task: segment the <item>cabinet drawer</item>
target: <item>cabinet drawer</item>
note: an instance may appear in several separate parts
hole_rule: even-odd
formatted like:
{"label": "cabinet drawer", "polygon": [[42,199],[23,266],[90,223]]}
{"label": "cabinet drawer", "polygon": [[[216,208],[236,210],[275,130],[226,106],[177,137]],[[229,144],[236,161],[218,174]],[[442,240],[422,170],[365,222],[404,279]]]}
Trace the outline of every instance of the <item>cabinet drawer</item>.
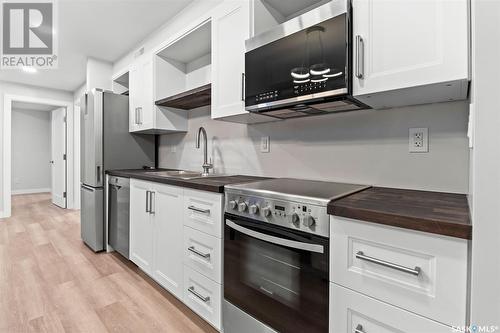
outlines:
{"label": "cabinet drawer", "polygon": [[221,306],[222,292],[221,285],[209,279],[185,265],[184,268],[184,303],[213,326],[219,330],[221,327],[221,315],[222,317]]}
{"label": "cabinet drawer", "polygon": [[330,280],[341,285],[448,325],[463,326],[466,320],[467,265],[467,240],[430,234],[348,219],[332,216],[330,243]]}
{"label": "cabinet drawer", "polygon": [[184,264],[208,277],[218,283],[221,283],[221,239],[204,233],[191,228],[187,226],[184,226]]}
{"label": "cabinet drawer", "polygon": [[193,190],[184,190],[184,224],[198,230],[209,234],[222,239],[222,224],[223,196],[222,194]]}
{"label": "cabinet drawer", "polygon": [[365,333],[421,333],[425,332],[434,333],[450,333],[451,327],[433,321],[358,293],[330,282],[330,314],[329,333],[336,333],[340,332]]}

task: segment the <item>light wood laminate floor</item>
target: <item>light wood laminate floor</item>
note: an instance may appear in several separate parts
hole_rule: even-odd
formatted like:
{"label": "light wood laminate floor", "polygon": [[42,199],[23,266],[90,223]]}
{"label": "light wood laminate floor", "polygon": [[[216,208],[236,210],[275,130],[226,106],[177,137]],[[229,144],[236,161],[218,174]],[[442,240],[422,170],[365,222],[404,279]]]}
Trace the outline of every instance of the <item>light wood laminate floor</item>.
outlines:
{"label": "light wood laminate floor", "polygon": [[0,332],[174,332],[216,332],[211,327],[175,298],[163,290],[135,266],[116,254],[94,253],[81,242],[80,235],[79,211],[61,209],[51,204],[49,194],[13,196],[12,201],[12,218],[0,219]]}

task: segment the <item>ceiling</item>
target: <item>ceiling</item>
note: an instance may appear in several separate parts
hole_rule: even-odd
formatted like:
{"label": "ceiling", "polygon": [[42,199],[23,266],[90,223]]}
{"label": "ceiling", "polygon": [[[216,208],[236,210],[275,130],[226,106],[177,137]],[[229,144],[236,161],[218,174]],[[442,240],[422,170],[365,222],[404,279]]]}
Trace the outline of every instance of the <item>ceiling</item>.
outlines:
{"label": "ceiling", "polygon": [[188,5],[194,0],[58,0],[57,5],[59,23],[57,30],[59,40],[58,45],[58,69],[39,69],[37,73],[28,73],[16,69],[0,70],[0,80],[71,91],[75,90],[85,82],[87,57],[93,57],[110,62],[114,62],[137,46],[141,41]]}
{"label": "ceiling", "polygon": [[12,101],[12,110],[23,110],[44,111],[51,111],[60,107],[61,106],[50,105],[46,104],[32,103],[24,102]]}

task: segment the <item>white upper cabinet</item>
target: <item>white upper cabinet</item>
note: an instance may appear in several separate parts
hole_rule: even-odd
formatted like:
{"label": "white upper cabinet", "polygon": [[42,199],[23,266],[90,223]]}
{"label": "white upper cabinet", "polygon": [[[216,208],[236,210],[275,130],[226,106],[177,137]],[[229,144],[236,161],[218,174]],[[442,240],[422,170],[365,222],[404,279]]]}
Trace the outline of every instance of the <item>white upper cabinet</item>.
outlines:
{"label": "white upper cabinet", "polygon": [[245,40],[250,37],[250,24],[249,1],[236,1],[231,2],[232,6],[228,6],[213,18],[213,60],[212,75],[213,79],[212,84],[212,118],[216,119],[230,116],[243,115],[248,113],[244,107],[244,98]]}
{"label": "white upper cabinet", "polygon": [[468,0],[394,0],[390,1],[368,0],[353,0],[353,94],[361,101],[375,108],[390,107],[465,99],[467,95],[469,74],[468,61]]}
{"label": "white upper cabinet", "polygon": [[136,59],[136,61],[131,65],[129,75],[129,106],[130,104],[129,129],[132,132],[144,132],[153,129],[155,122],[153,92],[152,94],[153,84],[153,73],[152,58],[143,55]]}
{"label": "white upper cabinet", "polygon": [[155,105],[154,90],[155,86],[154,81],[154,76],[155,70],[152,57],[147,55],[141,55],[131,64],[129,74],[129,103],[130,107],[129,118],[129,131],[133,132],[149,134],[157,134],[183,131],[187,131],[187,115],[179,110],[167,110]]}

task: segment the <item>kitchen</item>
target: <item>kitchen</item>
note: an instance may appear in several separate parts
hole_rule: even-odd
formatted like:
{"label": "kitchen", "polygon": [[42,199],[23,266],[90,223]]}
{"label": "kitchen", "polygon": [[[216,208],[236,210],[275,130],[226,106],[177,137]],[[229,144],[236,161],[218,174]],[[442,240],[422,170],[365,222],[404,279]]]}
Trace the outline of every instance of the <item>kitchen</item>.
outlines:
{"label": "kitchen", "polygon": [[[498,297],[490,291],[498,289],[498,265],[483,259],[498,249],[493,237],[498,234],[491,197],[497,192],[497,173],[488,148],[494,138],[496,114],[481,110],[494,108],[491,93],[490,59],[497,50],[484,37],[492,19],[484,16],[494,4],[479,0],[407,2],[393,1],[298,1],[254,0],[250,1],[195,1],[188,4],[165,24],[112,63],[88,59],[86,83],[74,93],[75,106],[74,127],[82,158],[75,158],[74,202],[81,202],[81,233],[46,236],[59,252],[74,254],[63,259],[72,268],[84,262],[83,278],[76,277],[82,300],[83,318],[91,318],[96,326],[86,326],[76,311],[66,315],[59,305],[53,313],[61,327],[93,331],[133,328],[138,331],[311,332],[444,332],[491,328],[498,326]],[[177,315],[157,314],[149,327],[136,306],[152,310],[157,302]],[[109,289],[112,297],[95,299],[91,265],[100,273],[99,288]],[[65,282],[62,299],[75,291]],[[31,202],[28,209],[37,211],[40,204]],[[128,300],[123,300],[119,290],[126,292]]]}

